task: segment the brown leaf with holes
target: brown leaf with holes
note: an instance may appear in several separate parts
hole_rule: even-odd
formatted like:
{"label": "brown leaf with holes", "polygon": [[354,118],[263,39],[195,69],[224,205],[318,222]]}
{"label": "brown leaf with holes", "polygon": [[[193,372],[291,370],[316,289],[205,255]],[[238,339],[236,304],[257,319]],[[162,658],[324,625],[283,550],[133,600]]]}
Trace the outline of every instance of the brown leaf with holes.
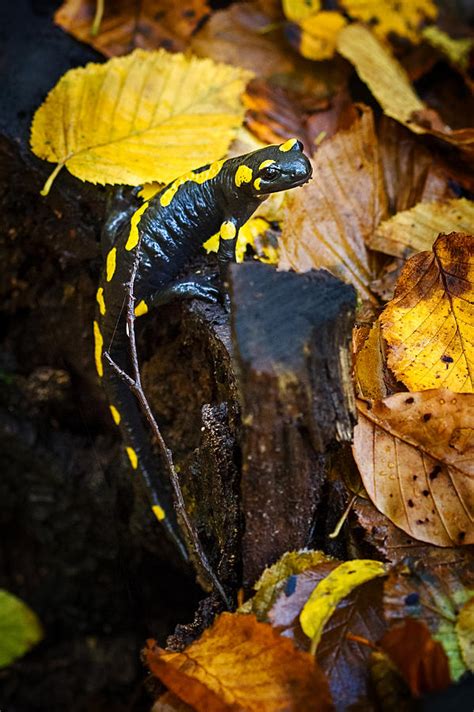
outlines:
{"label": "brown leaf with holes", "polygon": [[388,304],[381,316],[383,335],[388,345],[388,364],[398,379],[413,391],[442,387],[446,387],[455,392],[474,392],[474,236],[460,233],[439,236],[431,251],[422,252],[409,259],[401,273],[392,301]]}
{"label": "brown leaf with holes", "polygon": [[96,0],[66,0],[56,13],[54,19],[56,23],[79,40],[88,43],[108,57],[126,54],[136,48],[149,49],[163,48],[173,52],[185,49],[192,34],[210,13],[207,0],[187,0],[177,3],[172,0],[142,0],[139,4],[134,0],[106,0],[104,13],[98,33],[93,36],[91,32],[96,10]]}
{"label": "brown leaf with holes", "polygon": [[354,434],[354,454],[365,487],[370,498],[377,507],[398,526],[414,538],[441,546],[474,543],[474,394],[454,394],[444,389],[414,393],[399,393],[369,405],[361,400],[358,404],[359,421]]}
{"label": "brown leaf with holes", "polygon": [[171,652],[161,649],[150,640],[144,652],[149,669],[177,696],[200,712],[220,712],[240,710],[251,712],[313,712],[315,698],[320,712],[333,710],[327,681],[310,654],[296,650],[292,641],[279,635],[270,625],[258,622],[254,616],[223,613],[216,620],[211,628],[182,652]]}
{"label": "brown leaf with holes", "polygon": [[382,649],[386,652],[402,674],[412,693],[417,697],[427,693],[441,691],[448,687],[451,681],[447,656],[441,644],[433,640],[427,627],[424,623],[408,618],[385,633],[380,643]]}
{"label": "brown leaf with holes", "polygon": [[375,133],[372,111],[362,107],[360,116],[347,131],[339,131],[335,136],[321,144],[313,163],[313,179],[309,184],[287,196],[280,243],[280,269],[291,269],[302,272],[312,269],[325,268],[341,279],[354,285],[364,299],[375,301],[368,286],[372,277],[371,263],[364,242],[377,226],[387,215],[387,204],[377,139]]}

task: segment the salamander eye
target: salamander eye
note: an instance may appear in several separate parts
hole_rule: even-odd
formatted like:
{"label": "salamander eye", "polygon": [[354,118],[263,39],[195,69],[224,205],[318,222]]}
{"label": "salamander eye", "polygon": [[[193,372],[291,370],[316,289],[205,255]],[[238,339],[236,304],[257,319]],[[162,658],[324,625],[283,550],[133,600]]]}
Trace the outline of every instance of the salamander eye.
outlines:
{"label": "salamander eye", "polygon": [[271,179],[276,177],[280,172],[278,168],[275,166],[271,165],[266,167],[261,171],[261,177],[266,180],[271,180]]}

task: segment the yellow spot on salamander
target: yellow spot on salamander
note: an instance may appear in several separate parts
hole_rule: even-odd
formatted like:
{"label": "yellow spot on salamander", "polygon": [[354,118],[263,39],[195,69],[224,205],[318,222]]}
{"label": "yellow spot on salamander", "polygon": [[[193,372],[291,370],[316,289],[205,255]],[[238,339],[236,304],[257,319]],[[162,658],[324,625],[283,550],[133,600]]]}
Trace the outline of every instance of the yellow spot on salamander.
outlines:
{"label": "yellow spot on salamander", "polygon": [[95,346],[95,359],[96,369],[99,377],[103,377],[102,351],[103,347],[103,338],[97,321],[94,321],[93,326]]}
{"label": "yellow spot on salamander", "polygon": [[162,507],[159,505],[152,505],[152,510],[158,520],[160,521],[164,520],[166,516],[164,511]]}
{"label": "yellow spot on salamander", "polygon": [[135,317],[139,317],[147,313],[148,311],[148,306],[144,300],[141,300],[137,305],[135,308]]}
{"label": "yellow spot on salamander", "polygon": [[233,239],[236,234],[236,227],[234,223],[230,221],[226,221],[222,223],[220,230],[220,235],[222,239],[226,240]]}
{"label": "yellow spot on salamander", "polygon": [[218,232],[212,236],[205,242],[203,244],[204,249],[209,253],[212,252],[218,252],[220,241],[220,232]]}
{"label": "yellow spot on salamander", "polygon": [[130,224],[130,229],[128,238],[124,248],[129,251],[135,248],[139,241],[139,235],[138,226],[141,218],[143,214],[148,207],[149,203],[145,202],[136,210],[131,219]]}
{"label": "yellow spot on salamander", "polygon": [[279,150],[283,152],[286,152],[291,150],[297,143],[297,139],[295,138],[291,138],[284,143],[279,146]]}
{"label": "yellow spot on salamander", "polygon": [[105,290],[101,287],[97,290],[96,299],[99,306],[99,310],[101,315],[105,315],[106,311],[106,307],[104,298],[103,294]]}
{"label": "yellow spot on salamander", "polygon": [[238,188],[244,183],[248,183],[252,180],[253,174],[252,169],[246,165],[242,165],[238,167],[238,168],[235,174],[235,183]]}
{"label": "yellow spot on salamander", "polygon": [[276,163],[276,161],[271,159],[267,159],[260,164],[258,168],[259,171],[275,163]]}
{"label": "yellow spot on salamander", "polygon": [[126,452],[129,458],[131,465],[133,469],[137,469],[138,465],[138,458],[137,454],[134,449],[130,447],[126,447]]}
{"label": "yellow spot on salamander", "polygon": [[114,246],[109,252],[106,259],[106,281],[110,282],[115,272],[116,266],[116,256],[117,250]]}
{"label": "yellow spot on salamander", "polygon": [[178,178],[166,188],[160,197],[160,203],[164,208],[170,204],[179,188],[180,187],[187,182],[194,182],[198,184],[202,184],[212,179],[217,176],[221,169],[224,161],[218,161],[211,164],[209,168],[198,173],[191,171]]}
{"label": "yellow spot on salamander", "polygon": [[121,420],[121,416],[119,412],[115,406],[111,405],[109,405],[110,411],[115,424],[118,426]]}
{"label": "yellow spot on salamander", "polygon": [[261,178],[256,178],[254,182],[254,186],[257,191],[260,190],[261,186]]}

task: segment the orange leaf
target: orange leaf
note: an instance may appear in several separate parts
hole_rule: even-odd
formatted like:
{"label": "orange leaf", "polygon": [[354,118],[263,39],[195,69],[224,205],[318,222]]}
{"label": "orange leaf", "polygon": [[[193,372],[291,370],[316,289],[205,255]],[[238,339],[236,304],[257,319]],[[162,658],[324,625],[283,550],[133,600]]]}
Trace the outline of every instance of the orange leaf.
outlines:
{"label": "orange leaf", "polygon": [[441,644],[433,639],[426,625],[420,621],[409,618],[392,628],[383,636],[380,645],[396,665],[415,696],[442,690],[449,686],[451,680],[447,656]]}
{"label": "orange leaf", "polygon": [[56,23],[78,39],[91,45],[96,49],[109,57],[125,54],[138,47],[145,49],[156,49],[161,48],[177,51],[185,49],[189,37],[210,12],[206,0],[183,0],[177,3],[172,0],[143,0],[137,4],[135,0],[106,0],[105,5],[105,12],[97,35],[92,37],[91,30],[96,9],[96,0],[66,0],[56,13],[54,18]]}
{"label": "orange leaf", "polygon": [[318,712],[325,712],[333,709],[327,681],[312,657],[307,653],[296,650],[292,641],[279,635],[270,625],[257,622],[255,616],[223,613],[201,637],[182,652],[167,652],[150,641],[145,651],[146,661],[151,670],[172,692],[200,712],[235,712],[239,710],[253,712],[314,712],[316,700]]}

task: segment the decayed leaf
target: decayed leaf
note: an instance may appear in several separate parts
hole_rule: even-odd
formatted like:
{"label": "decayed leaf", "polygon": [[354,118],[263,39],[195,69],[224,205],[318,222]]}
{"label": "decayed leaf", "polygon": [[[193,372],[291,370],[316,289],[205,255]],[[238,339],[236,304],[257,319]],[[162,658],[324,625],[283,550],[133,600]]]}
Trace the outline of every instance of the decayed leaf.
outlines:
{"label": "decayed leaf", "polygon": [[389,623],[402,621],[409,616],[425,623],[434,639],[441,643],[448,657],[452,680],[457,680],[466,672],[466,666],[462,658],[456,627],[458,613],[474,594],[474,572],[472,558],[457,561],[453,559],[445,564],[437,564],[422,558],[406,560],[391,572],[384,585],[384,601],[385,617]]}
{"label": "decayed leaf", "polygon": [[360,20],[372,28],[375,33],[385,39],[392,34],[409,39],[413,43],[419,42],[421,38],[420,31],[422,24],[427,20],[434,20],[437,15],[437,8],[434,0],[340,0],[342,6],[349,14],[353,18]]}
{"label": "decayed leaf", "polygon": [[471,672],[474,672],[474,598],[471,598],[461,609],[459,613],[456,628],[457,635],[463,659],[466,666]]}
{"label": "decayed leaf", "polygon": [[245,120],[246,125],[259,140],[265,143],[282,143],[288,138],[297,137],[305,144],[307,151],[311,149],[304,124],[301,110],[294,98],[290,99],[287,93],[282,88],[261,79],[254,79],[248,86],[243,96],[243,103],[247,110]]}
{"label": "decayed leaf", "polygon": [[347,20],[338,12],[332,11],[323,11],[305,17],[300,20],[297,25],[291,25],[287,28],[286,33],[290,42],[301,54],[305,58],[318,61],[332,58],[336,50],[338,36],[342,28],[347,24]]}
{"label": "decayed leaf", "polygon": [[150,49],[184,50],[186,41],[197,27],[201,24],[209,13],[208,0],[185,0],[178,3],[173,0],[142,0],[138,4],[133,0],[106,0],[103,15],[98,34],[91,34],[97,0],[66,0],[56,12],[54,18],[56,23],[79,40],[89,44],[102,53],[110,57],[127,53],[136,48]]}
{"label": "decayed leaf", "polygon": [[270,625],[257,622],[254,616],[224,613],[218,617],[212,627],[204,632],[200,639],[189,646],[181,653],[166,651],[150,642],[145,652],[146,661],[153,674],[181,699],[194,707],[199,712],[229,712],[239,709],[251,712],[277,712],[281,711],[310,712],[314,711],[314,700],[318,699],[318,710],[324,712],[333,709],[327,682],[310,654],[296,650],[292,641],[277,634]]}
{"label": "decayed leaf", "polygon": [[448,201],[444,203],[428,202],[419,203],[412,209],[398,213],[393,217],[382,223],[368,240],[368,245],[373,249],[398,257],[406,257],[417,252],[431,249],[434,241],[441,232],[463,232],[474,235],[474,202],[462,198]]}
{"label": "decayed leaf", "polygon": [[376,577],[386,575],[385,566],[378,561],[358,559],[342,563],[322,581],[318,584],[305,605],[300,615],[300,623],[304,632],[312,641],[312,650],[316,650],[320,640],[324,626],[330,618],[340,601],[358,586]]}
{"label": "decayed leaf", "polygon": [[439,116],[434,110],[427,108],[414,91],[403,68],[390,53],[367,28],[360,25],[349,25],[341,31],[338,37],[338,51],[354,65],[361,79],[366,83],[386,114],[407,126],[413,132],[421,134],[428,133],[456,146],[465,152],[469,157],[474,155],[474,129],[464,129],[452,130],[443,123]]}
{"label": "decayed leaf", "polygon": [[44,189],[49,190],[52,179],[63,165],[78,178],[96,183],[122,183],[135,185],[156,180],[166,183],[191,169],[222,157],[242,122],[243,112],[240,98],[249,75],[242,70],[183,55],[137,50],[126,57],[113,59],[104,64],[90,64],[85,68],[73,69],[64,75],[35,114],[32,127],[31,144],[33,152],[41,158],[59,164]]}
{"label": "decayed leaf", "polygon": [[364,299],[375,300],[368,286],[371,279],[371,269],[364,241],[387,214],[387,205],[377,141],[375,136],[372,112],[368,109],[362,109],[362,116],[346,131],[340,131],[333,137],[322,144],[314,160],[313,180],[309,184],[287,196],[280,243],[280,259],[279,268],[303,272],[310,269],[326,268],[336,276],[354,285]]}
{"label": "decayed leaf", "polygon": [[433,25],[423,29],[422,34],[423,39],[427,40],[431,45],[442,52],[454,64],[463,70],[467,70],[469,61],[469,55],[474,45],[474,40],[468,37],[457,39],[452,38],[446,33],[442,31],[439,27]]}
{"label": "decayed leaf", "polygon": [[[368,681],[367,664],[371,649],[370,645],[376,643],[384,633],[385,627],[382,602],[383,584],[380,579],[374,579],[358,587],[339,602],[336,609],[324,628],[317,652],[317,659],[321,668],[327,677],[336,709],[345,710],[355,703],[360,702],[368,694],[367,685]],[[280,589],[268,615],[271,624],[284,635],[293,638],[297,645],[305,650],[309,649],[310,641],[302,632],[299,622],[299,614],[317,584],[338,566],[338,561],[317,564],[314,568],[288,578],[284,587]],[[354,636],[360,639],[355,641]]]}
{"label": "decayed leaf", "polygon": [[442,546],[474,543],[474,395],[456,395],[445,389],[413,393],[398,393],[369,406],[361,400],[358,404],[359,421],[354,434],[354,454],[367,493],[377,508],[399,527],[416,539]]}
{"label": "decayed leaf", "polygon": [[406,684],[398,670],[387,654],[379,650],[373,651],[369,659],[369,665],[371,680],[379,704],[378,708],[387,712],[412,712],[413,708],[413,699]]}
{"label": "decayed leaf", "polygon": [[287,578],[301,573],[322,563],[333,563],[333,559],[320,551],[295,551],[285,553],[278,562],[265,569],[254,587],[255,595],[240,608],[240,612],[253,613],[261,620],[265,620],[269,610],[278,592],[280,584],[284,583]]}
{"label": "decayed leaf", "polygon": [[388,654],[399,670],[408,684],[413,695],[417,697],[427,693],[439,691],[448,687],[451,681],[447,657],[441,644],[432,638],[427,627],[423,622],[409,618],[390,629],[383,637],[380,643],[383,650]]}
{"label": "decayed leaf", "polygon": [[6,667],[27,652],[42,639],[43,633],[41,625],[35,613],[24,603],[14,595],[0,589],[0,668]]}
{"label": "decayed leaf", "polygon": [[393,300],[387,305],[381,317],[384,338],[388,344],[388,364],[398,378],[412,391],[423,390],[442,386],[459,393],[474,391],[474,301],[473,292],[474,270],[474,236],[458,233],[449,235],[440,235],[433,246],[433,251],[419,253],[408,260],[399,278]]}

